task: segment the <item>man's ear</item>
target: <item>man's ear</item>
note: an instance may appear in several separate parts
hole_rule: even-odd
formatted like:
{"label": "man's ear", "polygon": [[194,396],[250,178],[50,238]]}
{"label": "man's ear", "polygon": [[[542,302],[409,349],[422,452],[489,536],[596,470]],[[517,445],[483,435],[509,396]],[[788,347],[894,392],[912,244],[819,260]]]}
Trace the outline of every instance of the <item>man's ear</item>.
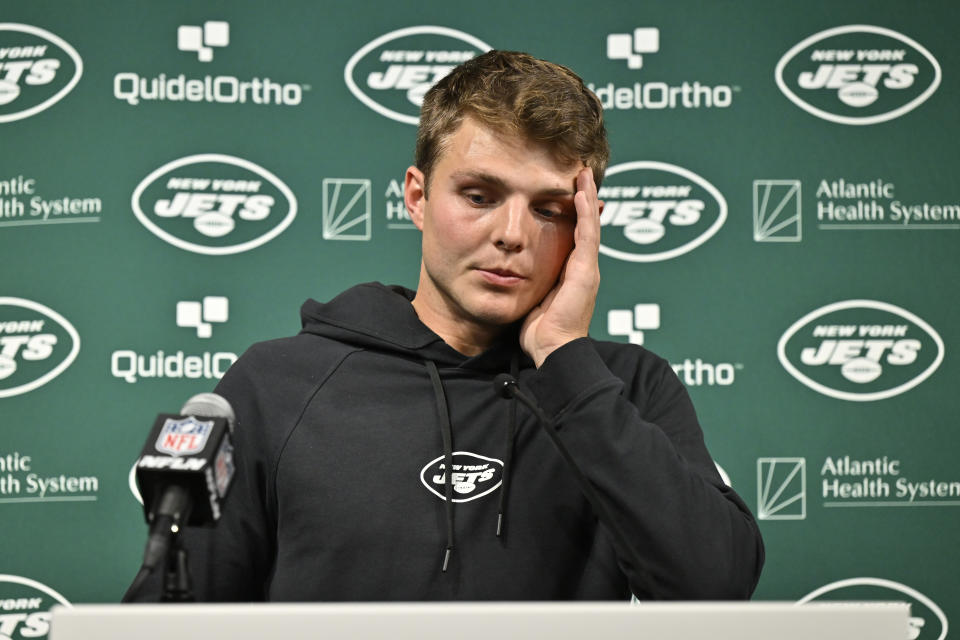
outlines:
{"label": "man's ear", "polygon": [[409,166],[405,175],[404,196],[404,200],[407,211],[412,221],[419,230],[423,231],[424,213],[426,198],[425,188],[426,186],[424,175],[416,166]]}

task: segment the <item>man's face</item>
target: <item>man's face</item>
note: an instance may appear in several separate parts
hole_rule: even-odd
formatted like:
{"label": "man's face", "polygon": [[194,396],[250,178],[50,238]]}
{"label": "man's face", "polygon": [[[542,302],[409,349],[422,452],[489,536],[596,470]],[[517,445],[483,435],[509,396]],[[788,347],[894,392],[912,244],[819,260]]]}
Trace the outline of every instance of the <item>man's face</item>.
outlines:
{"label": "man's face", "polygon": [[437,332],[464,322],[488,331],[519,320],[538,304],[554,285],[572,247],[576,213],[573,201],[576,188],[576,177],[583,164],[562,164],[545,148],[523,140],[503,136],[467,117],[449,140],[434,166],[429,187],[429,199],[424,192],[423,175],[414,167],[408,168],[405,194],[407,206],[415,225],[422,231],[422,265],[416,307],[423,321]]}

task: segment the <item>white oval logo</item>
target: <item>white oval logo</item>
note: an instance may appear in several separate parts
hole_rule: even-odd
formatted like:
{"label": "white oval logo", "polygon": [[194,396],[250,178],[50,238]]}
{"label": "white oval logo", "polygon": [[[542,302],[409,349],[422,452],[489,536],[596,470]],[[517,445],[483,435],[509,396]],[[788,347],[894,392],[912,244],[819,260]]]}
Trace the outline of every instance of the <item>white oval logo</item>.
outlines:
{"label": "white oval logo", "polygon": [[14,23],[0,23],[0,123],[13,121],[28,117],[48,108],[60,100],[75,87],[82,75],[83,63],[76,50],[65,41],[50,32],[30,25]]}
{"label": "white oval logo", "polygon": [[352,94],[370,108],[384,116],[403,123],[417,125],[423,96],[427,90],[459,64],[491,49],[489,45],[465,32],[441,26],[415,26],[392,31],[377,38],[365,45],[348,60],[344,70],[344,79]]}
{"label": "white oval logo", "polygon": [[[911,617],[909,621],[909,640],[945,639],[948,631],[948,622],[943,610],[927,597],[915,589],[891,580],[868,577],[862,577],[842,580],[828,584],[813,591],[799,600],[797,604],[804,604],[830,594],[828,599],[855,601],[869,600],[874,601],[902,600],[903,594],[912,599],[911,606]],[[940,623],[939,635],[934,623]],[[897,595],[891,598],[890,590]]]}
{"label": "white oval logo", "polygon": [[707,180],[687,169],[667,163],[652,161],[633,161],[609,167],[598,197],[606,202],[601,217],[603,232],[600,252],[610,257],[633,262],[650,262],[670,259],[693,250],[715,235],[727,218],[727,203],[721,193]]}
{"label": "white oval logo", "polygon": [[944,344],[938,333],[927,323],[913,313],[889,303],[870,300],[849,300],[830,304],[808,313],[785,331],[778,343],[778,357],[783,367],[798,380],[815,391],[834,398],[853,401],[871,401],[892,397],[913,388],[933,374],[943,360]]}
{"label": "white oval logo", "polygon": [[[460,503],[477,499],[490,493],[498,488],[502,481],[503,462],[499,459],[491,458],[465,451],[457,451],[452,453],[453,465],[452,481],[453,489],[453,502]],[[422,484],[432,493],[440,499],[445,499],[446,467],[445,456],[440,456],[425,465],[421,470],[420,477]]]}
{"label": "white oval logo", "polygon": [[34,580],[16,575],[0,574],[0,601],[3,605],[0,615],[1,627],[0,638],[43,638],[48,636],[52,617],[50,610],[54,605],[62,605],[66,607],[72,607],[71,603],[62,595],[48,586]]}
{"label": "white oval logo", "polygon": [[63,372],[75,360],[80,348],[80,338],[75,328],[63,316],[49,308],[34,301],[11,297],[0,297],[0,398],[26,393],[45,384]]}
{"label": "white oval logo", "polygon": [[143,499],[136,480],[136,472],[139,459],[134,462],[128,474],[128,486],[133,496],[140,505],[143,505]]}
{"label": "white oval logo", "polygon": [[788,99],[811,114],[829,121],[851,125],[868,125],[891,120],[912,110],[928,99],[941,83],[941,66],[929,51],[911,38],[890,29],[868,25],[848,25],[825,30],[812,35],[791,48],[778,62],[775,72],[776,84]]}
{"label": "white oval logo", "polygon": [[192,252],[210,255],[234,254],[252,249],[272,240],[291,224],[297,213],[297,201],[291,190],[275,175],[262,167],[247,160],[223,154],[198,154],[172,161],[152,172],[134,190],[131,200],[132,209],[139,220],[151,232],[172,245]]}

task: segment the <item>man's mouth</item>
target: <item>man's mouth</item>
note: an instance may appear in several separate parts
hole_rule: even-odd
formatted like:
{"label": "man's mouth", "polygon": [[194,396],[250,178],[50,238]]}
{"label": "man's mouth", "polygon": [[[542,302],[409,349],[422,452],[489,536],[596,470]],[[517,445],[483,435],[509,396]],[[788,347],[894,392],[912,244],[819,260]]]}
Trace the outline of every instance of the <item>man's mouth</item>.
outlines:
{"label": "man's mouth", "polygon": [[515,272],[508,269],[494,268],[477,268],[478,272],[488,283],[501,286],[507,286],[514,285],[524,280],[525,277]]}

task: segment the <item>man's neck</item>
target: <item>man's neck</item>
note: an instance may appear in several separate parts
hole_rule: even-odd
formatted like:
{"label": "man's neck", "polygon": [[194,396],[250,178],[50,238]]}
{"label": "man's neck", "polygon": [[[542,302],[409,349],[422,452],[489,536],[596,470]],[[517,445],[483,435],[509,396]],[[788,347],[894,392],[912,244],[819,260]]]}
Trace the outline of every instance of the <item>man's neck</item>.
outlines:
{"label": "man's neck", "polygon": [[419,291],[411,303],[421,322],[443,339],[445,343],[458,352],[467,356],[475,356],[485,351],[492,346],[503,332],[504,328],[499,326],[482,326],[459,319],[453,314],[445,314],[425,300]]}

